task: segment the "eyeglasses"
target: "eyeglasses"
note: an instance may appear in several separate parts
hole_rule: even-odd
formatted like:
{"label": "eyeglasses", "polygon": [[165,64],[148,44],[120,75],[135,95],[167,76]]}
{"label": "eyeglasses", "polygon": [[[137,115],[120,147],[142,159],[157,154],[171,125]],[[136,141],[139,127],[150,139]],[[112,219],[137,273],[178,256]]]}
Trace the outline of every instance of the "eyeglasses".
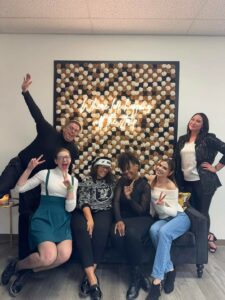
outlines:
{"label": "eyeglasses", "polygon": [[69,156],[57,156],[57,159],[60,160],[65,160],[63,159],[68,160],[69,160],[72,158]]}

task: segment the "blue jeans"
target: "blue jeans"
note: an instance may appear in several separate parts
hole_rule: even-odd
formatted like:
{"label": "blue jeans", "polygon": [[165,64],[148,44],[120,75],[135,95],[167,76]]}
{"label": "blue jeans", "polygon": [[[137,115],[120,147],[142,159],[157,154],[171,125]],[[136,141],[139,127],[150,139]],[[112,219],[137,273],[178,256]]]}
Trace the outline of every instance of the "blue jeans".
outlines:
{"label": "blue jeans", "polygon": [[190,227],[191,223],[189,218],[185,212],[178,212],[176,217],[169,217],[165,219],[157,221],[152,225],[149,231],[151,238],[156,249],[156,253],[154,261],[151,277],[163,280],[166,273],[174,269],[172,261],[171,262],[170,252],[172,241],[174,240],[186,232],[187,232]]}

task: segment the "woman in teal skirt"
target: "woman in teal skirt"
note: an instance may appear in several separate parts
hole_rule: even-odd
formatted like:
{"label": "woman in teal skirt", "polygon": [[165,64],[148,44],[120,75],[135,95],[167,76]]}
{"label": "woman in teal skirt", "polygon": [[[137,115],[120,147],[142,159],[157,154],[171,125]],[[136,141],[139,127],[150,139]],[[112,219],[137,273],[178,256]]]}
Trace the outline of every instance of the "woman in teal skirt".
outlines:
{"label": "woman in teal skirt", "polygon": [[[30,247],[33,253],[24,259],[19,261],[15,260],[11,261],[2,274],[1,280],[3,284],[7,284],[12,276],[19,274],[25,270],[29,269],[36,272],[56,267],[64,263],[70,258],[72,250],[72,238],[70,226],[70,212],[73,211],[76,205],[76,199],[78,182],[76,178],[67,173],[71,162],[70,152],[63,148],[56,152],[55,162],[57,167],[51,170],[42,170],[29,179],[28,179],[34,168],[43,163],[42,156],[38,158],[33,158],[29,163],[27,168],[21,176],[17,184],[18,189],[21,194],[41,184],[41,199],[39,207],[33,216],[31,220],[29,236]],[[22,289],[23,285],[18,285],[18,275],[9,288],[9,293],[14,296]]]}

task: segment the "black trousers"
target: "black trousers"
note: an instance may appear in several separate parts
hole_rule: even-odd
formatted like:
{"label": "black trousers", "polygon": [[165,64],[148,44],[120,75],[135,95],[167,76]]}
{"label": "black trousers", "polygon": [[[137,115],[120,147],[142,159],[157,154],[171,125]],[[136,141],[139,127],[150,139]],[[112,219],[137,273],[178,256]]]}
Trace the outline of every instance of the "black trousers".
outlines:
{"label": "black trousers", "polygon": [[115,223],[112,227],[111,232],[111,237],[113,245],[122,255],[126,255],[129,263],[132,267],[140,265],[142,263],[143,247],[143,242],[148,234],[150,228],[154,221],[151,216],[141,216],[139,217],[125,218],[123,220],[125,224],[125,236],[121,237],[118,233],[114,234]]}
{"label": "black trousers", "polygon": [[208,221],[208,231],[210,227],[210,221],[209,210],[211,202],[212,199],[215,192],[216,191],[214,191],[210,193],[204,193],[202,186],[202,182],[199,180],[197,181],[185,181],[185,183],[184,187],[186,192],[190,192],[191,193],[191,197],[189,201],[191,206],[192,206],[206,217]]}
{"label": "black trousers", "polygon": [[41,190],[39,185],[38,187],[24,193],[21,193],[19,197],[19,226],[18,224],[19,230],[19,241],[18,246],[19,258],[22,259],[28,256],[31,252],[29,246],[29,233],[30,221],[32,216],[38,207],[40,202],[40,194]]}
{"label": "black trousers", "polygon": [[91,238],[87,231],[87,222],[82,212],[78,210],[75,210],[72,216],[71,225],[74,239],[82,262],[83,268],[89,267],[99,263],[102,257],[109,235],[112,222],[112,214],[111,210],[105,211],[100,211],[92,214],[94,222],[94,229]]}
{"label": "black trousers", "polygon": [[[36,187],[36,188],[30,191],[23,193],[19,195],[19,223],[18,227],[19,231],[19,245],[18,254],[20,259],[24,258],[30,254],[29,243],[28,237],[30,220],[33,214],[36,210],[39,205],[40,201],[40,187]],[[19,157],[13,157],[8,164],[2,173],[0,177],[0,197],[7,193],[9,193],[10,189],[14,188],[19,178],[22,174],[24,170],[21,161]]]}
{"label": "black trousers", "polygon": [[19,157],[14,157],[14,158],[10,160],[10,161],[6,167],[3,171],[0,177],[0,198],[4,196],[4,194],[5,194],[9,193],[10,189],[13,189],[22,173],[23,173],[24,169],[23,169],[21,161]]}

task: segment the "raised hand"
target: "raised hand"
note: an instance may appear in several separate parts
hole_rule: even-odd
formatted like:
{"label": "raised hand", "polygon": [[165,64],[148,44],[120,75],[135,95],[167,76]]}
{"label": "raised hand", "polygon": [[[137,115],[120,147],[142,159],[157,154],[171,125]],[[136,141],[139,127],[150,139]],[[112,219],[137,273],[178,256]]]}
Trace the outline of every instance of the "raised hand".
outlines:
{"label": "raised hand", "polygon": [[24,92],[28,91],[29,87],[32,83],[32,79],[30,74],[28,74],[30,73],[26,74],[26,78],[25,76],[21,87],[23,92]]}
{"label": "raised hand", "polygon": [[133,180],[129,186],[124,186],[124,193],[126,197],[126,198],[130,200],[131,198],[131,194],[133,191],[133,187],[135,180]]}
{"label": "raised hand", "polygon": [[164,194],[161,192],[158,200],[155,201],[155,204],[160,205],[164,205],[165,202],[164,199],[166,196],[166,194]]}
{"label": "raised hand", "polygon": [[42,160],[43,155],[41,155],[37,158],[32,158],[29,163],[27,168],[30,172],[31,171],[39,165],[45,162],[45,160]]}
{"label": "raised hand", "polygon": [[67,189],[67,190],[71,187],[71,183],[69,179],[68,174],[67,172],[63,172],[63,177],[64,179],[63,183]]}

